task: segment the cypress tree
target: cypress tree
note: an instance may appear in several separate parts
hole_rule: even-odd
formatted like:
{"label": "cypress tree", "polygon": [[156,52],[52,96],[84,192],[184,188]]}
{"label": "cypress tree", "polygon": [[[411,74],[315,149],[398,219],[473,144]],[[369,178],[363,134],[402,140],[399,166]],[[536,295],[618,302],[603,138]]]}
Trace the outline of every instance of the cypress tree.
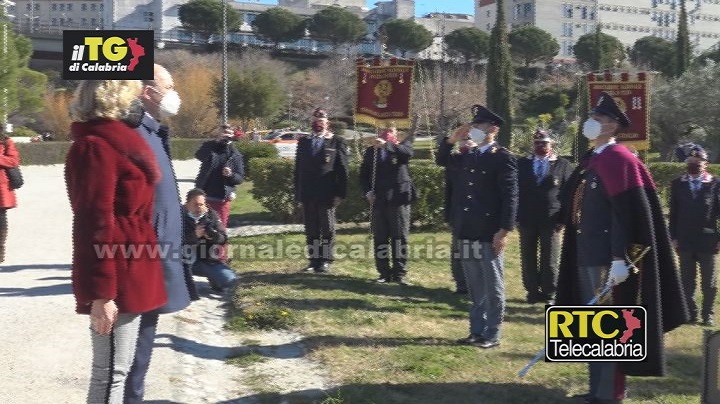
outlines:
{"label": "cypress tree", "polygon": [[680,12],[676,42],[676,68],[675,70],[676,76],[681,76],[688,68],[690,61],[691,53],[687,17],[687,13],[685,4],[685,0],[680,0]]}
{"label": "cypress tree", "polygon": [[514,74],[509,46],[508,34],[504,14],[504,0],[497,0],[496,4],[497,8],[496,24],[491,32],[490,41],[491,45],[486,75],[487,97],[487,106],[502,117],[505,121],[500,130],[497,140],[503,146],[511,147],[512,133],[512,114],[513,78]]}

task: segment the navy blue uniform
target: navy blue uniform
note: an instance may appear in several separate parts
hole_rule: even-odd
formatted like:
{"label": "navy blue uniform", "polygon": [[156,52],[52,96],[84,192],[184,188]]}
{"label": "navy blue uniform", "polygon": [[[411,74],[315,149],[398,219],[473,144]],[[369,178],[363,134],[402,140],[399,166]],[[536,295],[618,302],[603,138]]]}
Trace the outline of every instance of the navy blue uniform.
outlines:
{"label": "navy blue uniform", "polygon": [[297,146],[294,175],[295,193],[295,201],[303,203],[303,209],[306,239],[311,266],[317,269],[323,265],[333,260],[332,251],[334,247],[335,231],[335,209],[333,202],[335,198],[345,199],[347,192],[347,148],[343,138],[336,136],[325,138],[313,136],[300,138]]}
{"label": "navy blue uniform", "polygon": [[[410,205],[416,198],[415,189],[412,183],[408,166],[409,160],[413,153],[412,144],[406,141],[399,144],[387,143],[381,148],[368,147],[365,151],[360,169],[360,183],[365,195],[372,190],[376,196],[372,209],[372,227],[376,267],[382,279],[388,281],[399,281],[406,275],[407,247],[410,224]],[[392,257],[392,266],[389,264]]]}

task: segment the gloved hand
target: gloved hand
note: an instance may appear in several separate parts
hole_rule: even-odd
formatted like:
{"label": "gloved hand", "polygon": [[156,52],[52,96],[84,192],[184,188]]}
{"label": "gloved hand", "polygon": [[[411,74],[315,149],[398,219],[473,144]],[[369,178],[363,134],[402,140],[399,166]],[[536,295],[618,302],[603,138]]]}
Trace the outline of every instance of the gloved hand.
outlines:
{"label": "gloved hand", "polygon": [[624,260],[613,260],[610,268],[608,281],[609,280],[613,285],[617,285],[623,282],[628,278],[629,274],[629,268]]}

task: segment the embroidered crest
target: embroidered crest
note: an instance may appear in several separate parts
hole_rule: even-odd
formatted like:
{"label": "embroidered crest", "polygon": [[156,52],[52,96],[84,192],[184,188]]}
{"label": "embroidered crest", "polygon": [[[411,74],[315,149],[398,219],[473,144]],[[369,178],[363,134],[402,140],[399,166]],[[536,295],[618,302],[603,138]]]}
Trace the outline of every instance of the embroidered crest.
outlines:
{"label": "embroidered crest", "polygon": [[594,180],[590,185],[592,189],[596,189],[597,188],[597,184]]}
{"label": "embroidered crest", "polygon": [[554,186],[558,186],[559,184],[560,183],[558,178],[553,178],[553,184]]}
{"label": "embroidered crest", "polygon": [[396,157],[393,157],[391,161],[391,162],[393,165],[397,165],[398,163],[398,161]]}

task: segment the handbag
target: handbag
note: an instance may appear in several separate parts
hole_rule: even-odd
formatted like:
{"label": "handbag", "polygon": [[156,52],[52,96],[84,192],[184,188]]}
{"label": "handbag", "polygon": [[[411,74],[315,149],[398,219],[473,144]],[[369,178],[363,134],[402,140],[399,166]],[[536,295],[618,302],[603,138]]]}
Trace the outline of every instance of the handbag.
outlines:
{"label": "handbag", "polygon": [[[5,168],[8,179],[10,188],[14,190],[20,188],[24,184],[24,180],[21,172],[19,167],[15,167],[11,168]],[[5,142],[5,155],[7,155],[7,142]]]}

